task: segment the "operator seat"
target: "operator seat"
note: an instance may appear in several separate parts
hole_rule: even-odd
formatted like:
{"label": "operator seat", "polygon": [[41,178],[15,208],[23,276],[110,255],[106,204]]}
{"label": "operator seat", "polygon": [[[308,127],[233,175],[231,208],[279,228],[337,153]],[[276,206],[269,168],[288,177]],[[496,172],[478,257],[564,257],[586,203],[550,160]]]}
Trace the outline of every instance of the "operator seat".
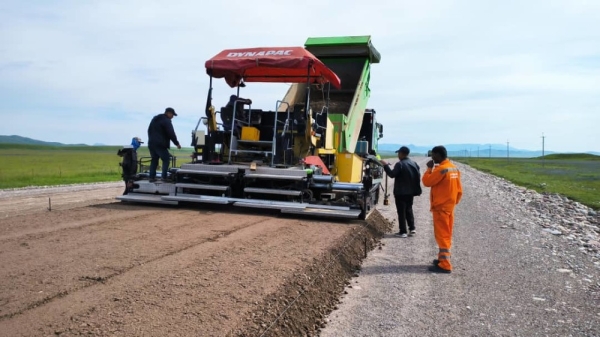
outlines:
{"label": "operator seat", "polygon": [[299,135],[303,135],[305,134],[306,126],[307,121],[306,120],[305,103],[297,103],[295,104],[294,104],[292,112],[294,128],[298,133]]}
{"label": "operator seat", "polygon": [[220,119],[221,119],[224,131],[229,132],[231,131],[232,120],[233,118],[233,107],[229,106],[224,106],[226,107],[221,107],[220,114]]}

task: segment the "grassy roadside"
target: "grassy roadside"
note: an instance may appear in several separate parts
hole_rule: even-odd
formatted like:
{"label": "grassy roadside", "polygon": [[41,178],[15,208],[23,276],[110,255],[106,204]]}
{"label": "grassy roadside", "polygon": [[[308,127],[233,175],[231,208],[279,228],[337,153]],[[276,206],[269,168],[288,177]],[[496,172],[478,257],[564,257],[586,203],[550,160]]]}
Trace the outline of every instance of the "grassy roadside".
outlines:
{"label": "grassy roadside", "polygon": [[[120,146],[44,146],[9,144],[0,144],[0,189],[33,186],[46,186],[82,183],[121,181],[120,157],[116,155]],[[559,193],[595,209],[600,210],[600,156],[559,154],[536,158],[451,158],[480,170],[502,177],[518,185],[530,188],[540,192]],[[176,156],[178,166],[189,161],[192,150],[171,148],[171,152]],[[149,157],[148,147],[141,147],[138,151],[138,157]]]}
{"label": "grassy roadside", "polygon": [[452,158],[452,160],[464,163],[483,172],[487,172],[506,179],[514,183],[540,192],[557,193],[586,205],[596,210],[600,210],[600,156],[584,154],[556,154],[543,157],[535,158]]}
{"label": "grassy roadside", "polygon": [[[47,186],[69,184],[117,181],[121,180],[121,168],[119,164],[122,158],[116,155],[121,146],[44,146],[13,144],[0,144],[0,189],[25,187],[30,186]],[[190,149],[183,149],[179,150],[175,148],[170,151],[176,156],[178,165],[189,161]],[[149,157],[148,147],[143,147],[138,150],[138,157]]]}

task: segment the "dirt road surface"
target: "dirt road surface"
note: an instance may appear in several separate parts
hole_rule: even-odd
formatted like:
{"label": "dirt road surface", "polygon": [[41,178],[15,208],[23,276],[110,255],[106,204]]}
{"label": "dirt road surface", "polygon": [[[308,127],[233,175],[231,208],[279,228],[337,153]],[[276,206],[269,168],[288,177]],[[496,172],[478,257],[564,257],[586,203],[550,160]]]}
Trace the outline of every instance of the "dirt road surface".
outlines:
{"label": "dirt road surface", "polygon": [[[393,198],[367,221],[338,222],[283,217],[276,214],[214,207],[163,207],[115,202],[114,197],[123,191],[120,183],[0,192],[0,336],[346,336],[600,336],[600,261],[581,247],[534,224],[519,198],[493,184],[485,175],[462,164],[464,197],[456,211],[453,257],[454,271],[450,276],[426,272],[437,251],[432,231],[428,187],[414,202],[418,233],[414,238],[397,238],[390,233],[398,230]],[[415,158],[424,169],[426,158]]]}
{"label": "dirt road surface", "polygon": [[122,192],[122,183],[39,189],[29,189],[1,192],[0,200],[0,336],[267,336],[315,335],[367,253],[390,226],[378,213],[366,221],[328,221],[280,216],[272,213],[240,211],[215,207],[167,207],[121,203],[113,199]]}

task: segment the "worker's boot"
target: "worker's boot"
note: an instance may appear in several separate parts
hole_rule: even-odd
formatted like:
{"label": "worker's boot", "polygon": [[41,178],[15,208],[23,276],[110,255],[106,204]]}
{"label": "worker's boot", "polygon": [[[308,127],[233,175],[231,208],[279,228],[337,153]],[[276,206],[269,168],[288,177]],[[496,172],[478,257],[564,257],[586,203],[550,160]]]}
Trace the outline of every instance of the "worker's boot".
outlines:
{"label": "worker's boot", "polygon": [[429,271],[435,273],[443,273],[447,274],[451,273],[451,270],[447,270],[442,268],[437,265],[433,265],[428,268]]}

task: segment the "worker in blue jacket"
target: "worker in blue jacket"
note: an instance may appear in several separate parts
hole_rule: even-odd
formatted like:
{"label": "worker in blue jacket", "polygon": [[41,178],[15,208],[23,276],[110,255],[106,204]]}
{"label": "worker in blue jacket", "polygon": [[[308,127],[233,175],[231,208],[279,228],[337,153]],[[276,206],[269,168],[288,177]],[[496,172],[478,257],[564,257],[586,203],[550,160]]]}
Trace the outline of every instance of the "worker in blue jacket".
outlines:
{"label": "worker in blue jacket", "polygon": [[178,149],[182,149],[178,141],[171,121],[177,114],[173,108],[168,107],[163,114],[159,114],[153,117],[148,128],[148,146],[151,157],[151,162],[149,172],[149,178],[151,182],[156,181],[156,172],[159,159],[162,161],[162,179],[166,181],[170,158],[169,150],[171,141],[176,145]]}

